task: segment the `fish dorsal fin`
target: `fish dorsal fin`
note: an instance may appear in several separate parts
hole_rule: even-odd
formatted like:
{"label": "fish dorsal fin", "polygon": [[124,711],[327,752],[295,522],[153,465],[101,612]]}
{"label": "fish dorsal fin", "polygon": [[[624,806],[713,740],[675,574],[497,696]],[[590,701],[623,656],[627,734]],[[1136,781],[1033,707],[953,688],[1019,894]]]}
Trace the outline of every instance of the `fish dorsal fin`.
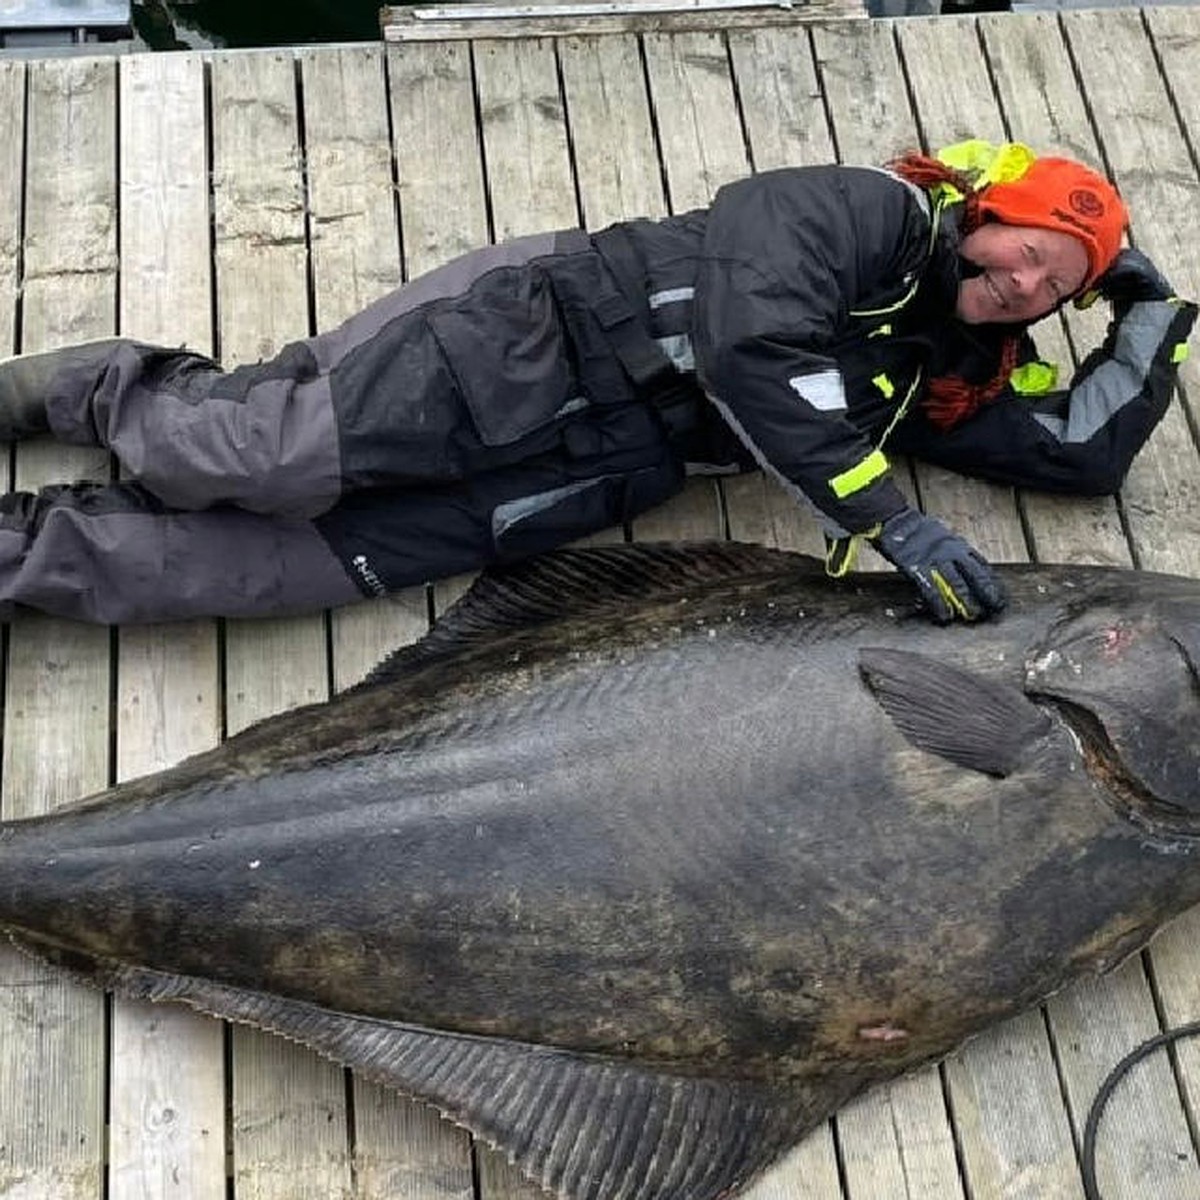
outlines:
{"label": "fish dorsal fin", "polygon": [[1050,729],[1050,718],[1020,690],[920,653],[880,648],[863,648],[859,654],[860,673],[878,702],[907,740],[960,766],[999,777],[1010,775],[1030,753],[1030,745]]}
{"label": "fish dorsal fin", "polygon": [[859,1088],[847,1078],[808,1087],[663,1074],[641,1066],[550,1048],[465,1035],[445,1034],[386,1021],[334,1012],[306,1003],[140,968],[94,965],[86,973],[90,981],[135,999],[182,1002],[208,1014],[266,1029],[303,1044],[370,1079],[436,1107],[441,1114],[488,1142],[540,1187],[567,1200],[713,1200],[753,1177]]}
{"label": "fish dorsal fin", "polygon": [[808,556],[737,542],[621,544],[568,548],[510,565],[489,568],[437,622],[424,638],[384,659],[357,687],[370,687],[396,679],[412,667],[453,656],[505,634],[588,613],[601,614],[637,600],[689,592],[712,583],[770,573],[822,572],[819,562]]}

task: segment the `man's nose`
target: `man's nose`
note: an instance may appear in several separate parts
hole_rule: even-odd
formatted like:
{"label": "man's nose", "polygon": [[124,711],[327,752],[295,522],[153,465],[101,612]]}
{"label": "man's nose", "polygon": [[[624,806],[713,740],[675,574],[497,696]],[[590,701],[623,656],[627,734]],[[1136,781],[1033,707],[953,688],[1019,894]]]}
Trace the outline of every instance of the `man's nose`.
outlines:
{"label": "man's nose", "polygon": [[1039,268],[1028,265],[1024,265],[1012,269],[1011,280],[1014,289],[1020,296],[1030,296],[1035,295],[1041,285],[1045,272]]}

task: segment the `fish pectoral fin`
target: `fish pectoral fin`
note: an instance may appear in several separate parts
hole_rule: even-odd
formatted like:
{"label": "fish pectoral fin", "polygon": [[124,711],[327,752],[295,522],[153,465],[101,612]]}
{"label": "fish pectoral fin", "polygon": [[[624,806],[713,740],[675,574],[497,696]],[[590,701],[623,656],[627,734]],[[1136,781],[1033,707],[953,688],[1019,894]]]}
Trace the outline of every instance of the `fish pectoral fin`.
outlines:
{"label": "fish pectoral fin", "polygon": [[536,1184],[568,1200],[712,1200],[759,1173],[813,1125],[850,1097],[859,1085],[847,1079],[806,1086],[670,1075],[629,1062],[491,1038],[446,1033],[328,1010],[314,1005],[183,976],[111,964],[90,974],[93,980],[135,999],[181,1002],[214,1016],[266,1029],[303,1044],[368,1078],[429,1104],[500,1151]]}
{"label": "fish pectoral fin", "polygon": [[964,767],[1001,778],[1010,774],[1029,756],[1031,744],[1051,729],[1051,719],[1019,689],[923,654],[884,648],[863,648],[859,653],[859,670],[868,688],[901,733],[914,745]]}

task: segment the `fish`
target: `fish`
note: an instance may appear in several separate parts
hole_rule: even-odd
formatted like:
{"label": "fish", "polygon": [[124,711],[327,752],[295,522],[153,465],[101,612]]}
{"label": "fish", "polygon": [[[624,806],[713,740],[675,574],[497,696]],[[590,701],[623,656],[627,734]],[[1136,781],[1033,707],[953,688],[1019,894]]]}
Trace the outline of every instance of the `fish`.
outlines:
{"label": "fish", "polygon": [[754,545],[580,546],[489,572],[426,634],[334,699],[267,719],[175,767],[112,787],[50,815],[0,824],[0,926],[19,947],[121,996],[178,1004],[278,1033],[434,1108],[502,1152],[537,1185],[568,1200],[711,1200],[735,1192],[858,1092],[948,1054],[979,1031],[1125,959],[1200,895],[1200,580],[1108,566],[999,566],[1010,603],[996,620],[940,628],[914,609],[905,580],[890,572],[828,579],[814,559]]}

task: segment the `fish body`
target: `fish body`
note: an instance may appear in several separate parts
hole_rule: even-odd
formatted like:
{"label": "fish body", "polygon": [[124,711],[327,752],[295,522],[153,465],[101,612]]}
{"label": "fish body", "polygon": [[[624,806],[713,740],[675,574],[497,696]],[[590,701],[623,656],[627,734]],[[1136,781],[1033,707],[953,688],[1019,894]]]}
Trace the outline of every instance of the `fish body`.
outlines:
{"label": "fish body", "polygon": [[424,640],[333,701],[275,717],[170,770],[116,787],[51,816],[0,825],[0,923],[20,945],[124,994],[180,1002],[279,1031],[436,1107],[506,1151],[539,1184],[573,1200],[708,1200],[738,1186],[861,1088],[945,1054],[975,1032],[1125,958],[1169,916],[1200,900],[1200,581],[1097,567],[1006,568],[1011,605],[999,621],[945,630],[909,613],[902,580],[867,575],[834,586],[800,556],[729,546],[572,550],[485,580]]}

